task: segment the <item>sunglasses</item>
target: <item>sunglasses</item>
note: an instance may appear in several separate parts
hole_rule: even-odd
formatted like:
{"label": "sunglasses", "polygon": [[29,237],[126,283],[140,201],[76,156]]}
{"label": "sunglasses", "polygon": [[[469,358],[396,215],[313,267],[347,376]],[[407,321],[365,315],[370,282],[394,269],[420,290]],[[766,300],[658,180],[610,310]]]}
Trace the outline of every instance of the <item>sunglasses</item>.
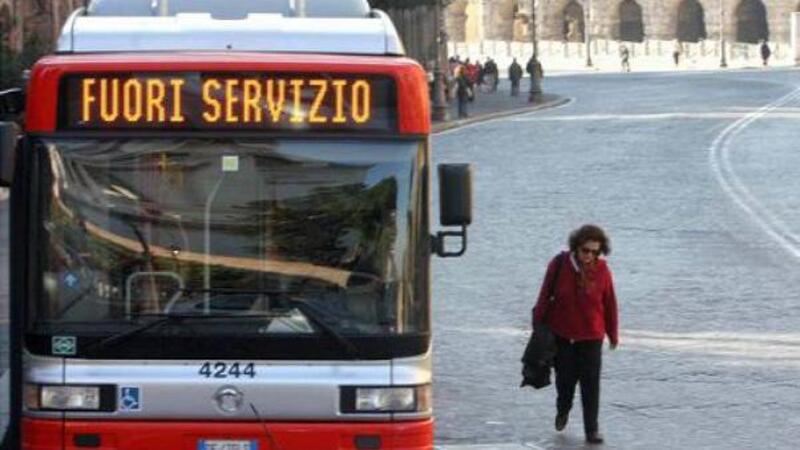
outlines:
{"label": "sunglasses", "polygon": [[584,247],[582,247],[579,249],[581,253],[586,254],[590,254],[596,257],[600,255],[601,251],[599,249],[597,250]]}

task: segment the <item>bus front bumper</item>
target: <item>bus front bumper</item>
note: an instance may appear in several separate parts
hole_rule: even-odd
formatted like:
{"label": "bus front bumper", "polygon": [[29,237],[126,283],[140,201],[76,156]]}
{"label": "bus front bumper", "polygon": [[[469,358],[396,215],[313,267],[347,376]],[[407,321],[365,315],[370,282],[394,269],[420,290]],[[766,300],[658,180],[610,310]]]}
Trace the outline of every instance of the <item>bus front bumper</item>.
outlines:
{"label": "bus front bumper", "polygon": [[[45,420],[26,418],[22,420],[22,450],[196,450],[225,449],[225,442],[236,443],[248,442],[251,450],[431,450],[433,446],[433,420],[379,423],[324,423],[246,422],[181,422]],[[231,446],[227,448],[242,448]]]}

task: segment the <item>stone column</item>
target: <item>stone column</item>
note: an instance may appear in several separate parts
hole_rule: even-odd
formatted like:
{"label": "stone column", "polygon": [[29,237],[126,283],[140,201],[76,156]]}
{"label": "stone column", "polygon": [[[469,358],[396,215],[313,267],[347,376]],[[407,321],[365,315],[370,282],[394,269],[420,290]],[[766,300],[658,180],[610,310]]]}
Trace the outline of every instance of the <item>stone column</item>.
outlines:
{"label": "stone column", "polygon": [[770,2],[764,2],[767,8],[767,16],[769,25],[770,37],[770,41],[788,44],[791,40],[791,13],[797,12],[798,0],[784,0],[773,4]]}
{"label": "stone column", "polygon": [[676,38],[677,24],[676,19],[679,1],[674,0],[670,1],[646,2],[640,0],[639,3],[643,11],[643,19],[645,39],[656,40],[671,40]]}
{"label": "stone column", "polygon": [[0,9],[4,4],[10,13],[10,22],[7,36],[4,36],[4,42],[12,52],[21,52],[22,46],[23,21],[22,19],[21,8],[16,1],[10,0],[0,0]]}
{"label": "stone column", "polygon": [[593,28],[593,33],[595,37],[601,37],[605,39],[616,39],[618,34],[619,19],[618,8],[618,4],[610,4],[604,1],[604,5],[596,4],[594,8]]}
{"label": "stone column", "polygon": [[484,38],[490,40],[509,41],[513,39],[514,33],[514,7],[513,0],[484,0],[483,6],[484,12]]}
{"label": "stone column", "polygon": [[445,24],[446,29],[450,42],[465,42],[466,34],[465,26],[467,18],[466,11],[468,0],[454,0],[448,7],[446,11]]}
{"label": "stone column", "polygon": [[484,15],[483,0],[470,0],[467,6],[466,13],[466,19],[465,42],[481,42],[484,38]]}
{"label": "stone column", "polygon": [[800,66],[800,12],[794,12],[790,14],[791,20],[791,46],[794,57],[795,64]]}

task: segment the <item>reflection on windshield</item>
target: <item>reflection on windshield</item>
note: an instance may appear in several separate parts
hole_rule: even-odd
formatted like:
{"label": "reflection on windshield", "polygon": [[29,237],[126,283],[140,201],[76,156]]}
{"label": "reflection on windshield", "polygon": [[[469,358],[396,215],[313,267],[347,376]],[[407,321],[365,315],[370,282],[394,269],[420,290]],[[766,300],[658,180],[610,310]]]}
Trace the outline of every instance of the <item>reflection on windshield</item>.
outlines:
{"label": "reflection on windshield", "polygon": [[50,246],[41,256],[44,294],[36,312],[40,323],[86,323],[128,321],[150,314],[256,315],[270,313],[270,323],[253,332],[305,333],[312,329],[305,318],[287,305],[297,301],[309,303],[342,333],[377,334],[420,331],[427,326],[427,300],[415,281],[419,270],[415,261],[427,236],[420,231],[427,220],[422,189],[416,187],[425,158],[419,143],[343,141],[325,143],[293,140],[258,142],[188,140],[48,141],[41,156],[49,188],[43,195],[44,230]]}

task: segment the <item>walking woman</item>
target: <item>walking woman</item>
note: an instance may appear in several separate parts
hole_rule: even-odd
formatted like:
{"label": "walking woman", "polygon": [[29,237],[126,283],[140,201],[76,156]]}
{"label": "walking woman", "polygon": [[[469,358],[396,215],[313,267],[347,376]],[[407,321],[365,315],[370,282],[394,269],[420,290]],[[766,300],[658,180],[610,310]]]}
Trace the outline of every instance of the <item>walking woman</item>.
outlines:
{"label": "walking woman", "polygon": [[[598,423],[603,338],[608,335],[612,351],[618,346],[618,318],[617,303],[611,273],[603,256],[610,253],[610,241],[603,229],[595,225],[584,225],[569,235],[569,251],[561,253],[550,262],[533,314],[534,327],[546,320],[556,338],[558,352],[555,359],[557,398],[556,430],[561,431],[566,427],[577,384],[580,383],[585,436],[589,443],[598,444],[603,442]],[[551,283],[556,283],[552,290]]]}

